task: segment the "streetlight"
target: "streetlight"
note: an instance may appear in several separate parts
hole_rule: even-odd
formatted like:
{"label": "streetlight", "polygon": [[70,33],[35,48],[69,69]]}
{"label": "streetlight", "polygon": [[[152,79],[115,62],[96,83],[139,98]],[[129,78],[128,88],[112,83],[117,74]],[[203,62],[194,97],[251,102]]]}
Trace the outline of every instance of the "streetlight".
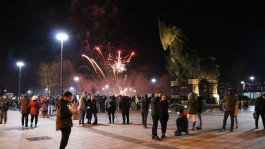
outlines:
{"label": "streetlight", "polygon": [[104,94],[104,92],[105,88],[103,86],[102,91],[103,89],[102,93]]}
{"label": "streetlight", "polygon": [[156,79],[154,78],[152,78],[151,81],[154,85],[156,81]]}
{"label": "streetlight", "polygon": [[45,88],[45,95],[49,95],[49,89],[47,88]]}
{"label": "streetlight", "polygon": [[155,87],[156,79],[154,78],[152,78],[151,81],[153,84],[153,93],[155,91]]}
{"label": "streetlight", "polygon": [[[254,98],[254,85],[253,80],[255,79],[254,76],[251,76],[250,79],[252,82],[252,86],[253,96],[253,100]],[[250,92],[250,94],[251,94],[251,93]],[[251,95],[250,96],[251,98]]]}
{"label": "streetlight", "polygon": [[242,94],[244,92],[245,88],[245,82],[243,81],[241,81],[242,87]]}
{"label": "streetlight", "polygon": [[24,63],[20,61],[15,64],[19,67],[19,88],[18,95],[18,99],[20,99],[20,94],[21,82],[20,84],[21,80],[20,82],[21,78],[21,67],[24,66]]}
{"label": "streetlight", "polygon": [[108,91],[109,85],[104,86],[106,87],[106,93],[108,97]]}
{"label": "streetlight", "polygon": [[71,86],[69,89],[71,91],[75,90],[73,89],[75,88]]}
{"label": "streetlight", "polygon": [[76,96],[77,94],[77,81],[79,81],[79,77],[75,76],[77,77],[74,77],[76,88]]}
{"label": "streetlight", "polygon": [[68,35],[64,33],[60,33],[56,35],[56,38],[61,41],[61,97],[63,97],[63,41],[68,39]]}

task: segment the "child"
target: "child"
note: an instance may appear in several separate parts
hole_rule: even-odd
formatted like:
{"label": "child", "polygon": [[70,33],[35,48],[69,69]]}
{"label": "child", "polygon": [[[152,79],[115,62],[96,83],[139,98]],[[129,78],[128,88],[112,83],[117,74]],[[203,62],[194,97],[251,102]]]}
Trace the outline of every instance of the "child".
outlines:
{"label": "child", "polygon": [[176,121],[177,130],[175,132],[175,136],[181,136],[182,131],[183,132],[187,132],[185,133],[188,134],[188,122],[187,113],[183,111],[185,110],[181,109],[179,111],[180,115],[179,116],[176,120]]}

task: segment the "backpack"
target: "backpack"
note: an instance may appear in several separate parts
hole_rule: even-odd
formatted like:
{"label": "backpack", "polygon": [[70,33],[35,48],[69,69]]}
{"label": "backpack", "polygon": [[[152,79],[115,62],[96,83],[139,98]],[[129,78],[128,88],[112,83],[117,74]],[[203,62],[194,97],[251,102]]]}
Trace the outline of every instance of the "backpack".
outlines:
{"label": "backpack", "polygon": [[112,99],[109,103],[111,107],[116,107],[116,102],[113,100]]}

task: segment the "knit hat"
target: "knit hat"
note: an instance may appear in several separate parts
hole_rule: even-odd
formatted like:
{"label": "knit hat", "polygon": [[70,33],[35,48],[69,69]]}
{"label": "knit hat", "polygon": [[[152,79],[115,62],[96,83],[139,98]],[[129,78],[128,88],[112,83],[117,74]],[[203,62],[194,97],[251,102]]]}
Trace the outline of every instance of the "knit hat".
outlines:
{"label": "knit hat", "polygon": [[31,100],[37,100],[38,98],[38,96],[34,95]]}

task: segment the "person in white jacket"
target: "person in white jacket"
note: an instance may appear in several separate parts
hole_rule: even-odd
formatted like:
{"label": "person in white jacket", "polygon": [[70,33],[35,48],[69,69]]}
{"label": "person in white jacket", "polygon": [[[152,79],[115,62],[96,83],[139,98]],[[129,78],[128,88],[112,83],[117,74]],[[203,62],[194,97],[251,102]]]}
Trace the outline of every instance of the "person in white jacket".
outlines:
{"label": "person in white jacket", "polygon": [[87,93],[85,90],[82,94],[81,99],[80,97],[78,105],[79,117],[79,126],[84,126],[84,121],[86,110],[86,106],[85,102],[86,104]]}

